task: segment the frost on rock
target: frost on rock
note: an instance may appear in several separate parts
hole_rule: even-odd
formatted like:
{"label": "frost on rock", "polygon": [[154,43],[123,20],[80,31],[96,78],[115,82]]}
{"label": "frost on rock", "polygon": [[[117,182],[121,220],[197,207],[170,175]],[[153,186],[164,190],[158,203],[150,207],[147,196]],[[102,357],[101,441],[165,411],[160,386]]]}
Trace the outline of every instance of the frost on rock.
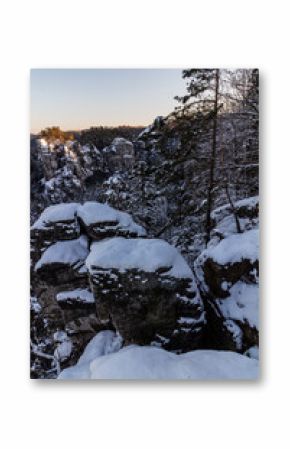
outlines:
{"label": "frost on rock", "polygon": [[106,322],[112,321],[115,328],[124,339],[126,343],[155,344],[180,350],[194,349],[201,337],[205,319],[203,304],[194,280],[193,274],[186,262],[177,250],[166,242],[158,239],[128,239],[118,237],[93,243],[91,250],[86,262],[90,275],[90,279],[96,302],[97,314],[101,321]]}
{"label": "frost on rock", "polygon": [[144,346],[129,346],[119,350],[104,355],[97,352],[94,355],[94,347],[97,337],[90,342],[91,347],[87,354],[88,346],[84,353],[83,363],[79,362],[74,366],[61,372],[58,378],[64,380],[89,379],[104,379],[175,380],[224,380],[228,379],[235,380],[250,380],[257,379],[259,374],[258,366],[258,362],[255,360],[240,354],[228,351],[198,350],[179,355],[172,353],[160,348]]}
{"label": "frost on rock", "polygon": [[120,236],[129,237],[143,237],[147,234],[143,227],[135,223],[130,215],[124,212],[119,211],[106,204],[95,202],[87,202],[78,207],[77,215],[85,228],[88,235],[94,239],[99,240],[108,237]]}

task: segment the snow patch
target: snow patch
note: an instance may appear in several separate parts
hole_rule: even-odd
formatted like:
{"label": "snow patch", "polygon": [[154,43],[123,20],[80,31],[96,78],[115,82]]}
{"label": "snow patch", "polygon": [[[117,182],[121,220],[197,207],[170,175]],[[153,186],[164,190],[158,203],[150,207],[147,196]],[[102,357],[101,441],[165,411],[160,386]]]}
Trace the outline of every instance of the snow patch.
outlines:
{"label": "snow patch", "polygon": [[122,342],[122,338],[111,331],[101,331],[89,342],[80,358],[75,366],[63,370],[58,378],[63,380],[70,379],[68,380],[77,379],[86,379],[90,378],[90,372],[89,367],[91,362],[95,359],[105,355],[113,353],[117,351],[121,348]]}
{"label": "snow patch", "polygon": [[81,358],[76,366],[66,369],[60,374],[59,379],[123,379],[156,380],[227,380],[245,380],[256,379],[258,376],[258,361],[237,353],[228,351],[198,350],[179,355],[174,354],[154,346],[129,346],[109,354],[103,355],[99,355],[99,351],[94,352],[96,341],[100,334],[90,342],[90,350],[86,349],[81,363]]}
{"label": "snow patch", "polygon": [[63,302],[70,300],[78,300],[79,302],[86,303],[93,303],[95,302],[94,297],[92,292],[87,289],[76,289],[72,291],[65,291],[57,293],[56,298],[58,302]]}

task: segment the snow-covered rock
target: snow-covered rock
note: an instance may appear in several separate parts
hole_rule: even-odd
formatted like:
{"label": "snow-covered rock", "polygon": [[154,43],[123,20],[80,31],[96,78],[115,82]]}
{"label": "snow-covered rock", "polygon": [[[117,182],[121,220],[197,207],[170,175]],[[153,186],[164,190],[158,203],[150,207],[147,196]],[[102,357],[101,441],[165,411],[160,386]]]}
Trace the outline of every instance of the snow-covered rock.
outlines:
{"label": "snow-covered rock", "polygon": [[50,206],[45,209],[38,219],[33,225],[31,229],[43,230],[51,226],[63,223],[76,223],[76,213],[78,205],[77,203],[63,203],[56,205]]}
{"label": "snow-covered rock", "polygon": [[63,380],[90,379],[118,379],[161,380],[255,380],[259,374],[257,361],[248,357],[232,352],[226,351],[198,350],[179,355],[172,353],[160,348],[144,346],[143,347],[132,345],[119,350],[120,343],[112,333],[100,332],[89,344],[76,365],[61,372],[58,379]]}
{"label": "snow-covered rock", "polygon": [[46,208],[35,223],[31,226],[31,250],[32,262],[35,263],[40,257],[43,251],[48,248],[52,244],[60,240],[69,240],[78,238],[80,235],[80,229],[78,221],[77,222],[76,212],[78,205],[77,203],[61,203],[63,204],[54,205]]}
{"label": "snow-covered rock", "polygon": [[57,292],[56,299],[60,305],[67,306],[71,305],[75,306],[76,304],[79,305],[84,306],[94,304],[95,302],[93,294],[89,289],[74,289],[76,290],[66,291],[62,291],[58,293]]}
{"label": "snow-covered rock", "polygon": [[111,144],[103,150],[104,157],[106,161],[106,163],[109,168],[110,172],[120,171],[124,170],[129,169],[134,165],[135,159],[135,155],[133,143],[122,137],[118,137],[113,140]]}
{"label": "snow-covered rock", "polygon": [[84,235],[79,238],[74,240],[60,241],[52,245],[44,251],[41,257],[36,264],[34,268],[35,271],[41,279],[45,280],[48,284],[53,285],[67,282],[77,277],[82,277],[86,275],[85,260],[89,252],[87,239]]}
{"label": "snow-covered rock", "polygon": [[[245,198],[234,203],[234,207],[237,214],[239,218],[258,218],[259,214],[259,196],[255,196],[253,197]],[[214,210],[211,215],[213,219],[219,221],[225,217],[225,216],[229,215],[232,210],[231,204],[226,204]]]}
{"label": "snow-covered rock", "polygon": [[87,202],[78,207],[77,214],[87,234],[92,238],[98,240],[113,236],[136,237],[142,237],[146,235],[145,229],[135,223],[130,215],[124,212],[119,211],[109,206],[109,205],[96,202]]}
{"label": "snow-covered rock", "polygon": [[257,228],[259,224],[259,197],[256,196],[243,199],[234,203],[236,218],[233,213],[231,205],[227,204],[216,209],[212,212],[211,217],[214,224],[214,228],[211,235],[219,239],[227,237],[238,232],[236,220],[237,219],[242,232]]}
{"label": "snow-covered rock", "polygon": [[[86,236],[87,230],[98,223],[100,233],[98,237],[103,238],[109,235],[145,236],[145,230],[133,221],[129,214],[120,212],[104,204],[96,203],[86,203],[82,205],[75,203],[63,203],[46,208],[33,225],[31,231],[32,270],[31,275],[33,294],[37,299],[38,313],[34,301],[31,306],[32,327],[42,350],[48,351],[49,358],[36,357],[34,353],[33,365],[41,377],[44,370],[48,370],[49,360],[57,359],[61,367],[68,366],[74,363],[89,340],[98,332],[105,329],[112,329],[112,323],[101,323],[96,314],[95,298],[90,288],[87,269],[85,261],[89,253],[89,232]],[[57,354],[53,337],[54,332],[68,332],[70,342],[59,346]],[[70,352],[67,349],[72,345]]]}
{"label": "snow-covered rock", "polygon": [[201,287],[205,292],[217,297],[227,297],[229,294],[229,289],[241,278],[246,278],[250,281],[255,282],[255,279],[258,274],[259,248],[259,231],[256,229],[240,234],[234,234],[224,239],[218,244],[203,251],[196,261],[195,266],[195,271]]}
{"label": "snow-covered rock", "polygon": [[250,284],[240,281],[239,281],[231,287],[229,291],[230,295],[225,299],[217,299],[216,301],[223,315],[227,319],[232,319],[239,322],[247,324],[252,328],[259,329],[259,288],[257,284]]}
{"label": "snow-covered rock", "polygon": [[161,275],[165,276],[180,278],[193,278],[193,274],[186,262],[179,252],[165,241],[160,239],[126,239],[121,237],[111,238],[103,241],[93,243],[90,253],[86,261],[88,269],[95,266],[105,269],[115,269],[121,272],[125,272],[131,269],[147,272],[155,272],[161,269]]}
{"label": "snow-covered rock", "polygon": [[93,243],[90,253],[86,261],[95,298],[98,317],[104,322],[111,322],[127,343],[149,344],[150,343],[183,351],[195,348],[202,335],[203,326],[205,322],[203,305],[195,283],[192,271],[177,250],[166,242],[158,239],[128,239],[118,237]]}
{"label": "snow-covered rock", "polygon": [[204,302],[207,314],[208,326],[208,345],[215,348],[234,350],[242,352],[253,346],[257,346],[259,337],[259,289],[258,285],[259,263],[259,232],[256,228],[240,234],[233,234],[223,239],[215,246],[211,246],[202,252],[195,262],[195,273]]}
{"label": "snow-covered rock", "polygon": [[151,124],[147,127],[138,135],[137,140],[141,140],[152,139],[155,137],[159,137],[161,134],[160,130],[161,130],[164,125],[165,121],[164,117],[162,116],[157,116],[154,120],[152,124]]}

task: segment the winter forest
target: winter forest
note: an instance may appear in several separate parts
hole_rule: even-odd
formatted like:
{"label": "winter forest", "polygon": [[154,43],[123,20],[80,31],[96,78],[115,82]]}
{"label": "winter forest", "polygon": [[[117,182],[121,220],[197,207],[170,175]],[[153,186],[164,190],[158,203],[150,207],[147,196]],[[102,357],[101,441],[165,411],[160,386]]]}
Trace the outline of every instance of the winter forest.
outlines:
{"label": "winter forest", "polygon": [[30,136],[31,188],[31,378],[72,380],[85,379],[164,379],[214,380],[219,379],[256,379],[259,374],[259,286],[259,111],[258,107],[259,75],[257,69],[187,69],[182,71],[184,94],[175,96],[175,108],[166,116],[158,115],[153,122],[141,127],[120,122],[120,126],[93,126],[87,129],[63,130],[58,126],[48,127]]}

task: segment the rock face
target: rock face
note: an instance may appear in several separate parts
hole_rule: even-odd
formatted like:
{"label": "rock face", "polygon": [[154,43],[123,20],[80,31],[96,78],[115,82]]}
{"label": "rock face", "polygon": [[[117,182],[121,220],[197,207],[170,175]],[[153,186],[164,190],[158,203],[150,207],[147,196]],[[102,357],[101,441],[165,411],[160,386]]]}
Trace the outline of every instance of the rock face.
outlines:
{"label": "rock face", "polygon": [[31,146],[31,166],[32,170],[31,201],[31,217],[33,222],[46,206],[53,204],[66,203],[70,201],[82,201],[97,197],[96,192],[100,187],[103,181],[111,174],[117,170],[123,172],[131,168],[135,162],[135,152],[133,144],[129,141],[123,138],[115,138],[109,146],[100,150],[96,148],[93,144],[82,145],[76,141],[61,141],[57,139],[48,141],[44,138],[39,139],[33,139]]}
{"label": "rock face", "polygon": [[[241,234],[234,234],[222,240],[219,244],[204,251],[199,257],[196,264],[196,272],[199,276],[204,278],[204,283],[201,283],[201,289],[213,297],[218,297],[225,298],[229,296],[229,291],[232,286],[242,278],[244,282],[255,283],[258,275],[259,255],[258,251],[259,239],[259,234],[258,230],[251,230]],[[200,273],[199,267],[202,267],[202,276]]]}
{"label": "rock face", "polygon": [[125,169],[130,169],[134,165],[135,161],[135,153],[133,143],[129,141],[124,138],[118,137],[113,140],[110,146],[105,148],[103,151],[105,160],[108,167],[110,167],[110,171],[113,172],[117,171],[121,171]]}
{"label": "rock face", "polygon": [[[61,204],[47,208],[33,225],[31,230],[33,311],[32,316],[32,346],[33,376],[42,377],[48,371],[58,370],[74,364],[88,341],[98,332],[105,329],[117,331],[125,343],[152,344],[179,351],[196,348],[201,340],[205,319],[203,305],[191,271],[185,261],[175,248],[164,241],[157,239],[147,239],[145,230],[134,222],[128,214],[96,202],[87,202],[82,205],[75,203]],[[52,364],[51,369],[46,368],[48,363]],[[53,336],[62,335],[61,340]]]}
{"label": "rock face", "polygon": [[[238,234],[233,234],[232,217],[224,215],[221,220],[225,238],[217,242],[215,236],[210,244],[209,248],[202,252],[195,262],[195,272],[199,288],[206,308],[208,324],[207,329],[207,346],[211,348],[231,350],[244,352],[258,345],[259,331],[258,312],[259,246],[259,232],[255,227],[258,222],[257,212],[258,208],[257,201],[241,201],[241,211],[239,215],[245,218],[246,228],[250,228],[250,222],[254,228]],[[226,208],[220,208],[219,212],[224,213]]]}
{"label": "rock face", "polygon": [[177,249],[163,240],[147,238],[145,230],[134,222],[130,215],[103,204],[94,202],[61,204],[47,208],[33,225],[31,231],[32,268],[31,272],[32,294],[31,311],[32,377],[56,377],[60,370],[76,363],[85,346],[100,330],[115,331],[125,346],[131,344],[155,346],[179,353],[199,349],[217,349],[257,355],[258,337],[258,233],[257,202],[250,199],[241,203],[243,219],[242,233],[236,233],[231,210],[226,207],[216,210],[216,231],[206,250],[196,259],[194,274]]}
{"label": "rock face", "polygon": [[108,240],[94,243],[86,262],[90,275],[91,284],[96,300],[97,315],[103,323],[110,322],[123,338],[126,344],[132,343],[141,344],[154,344],[181,351],[197,348],[200,341],[205,320],[203,306],[191,270],[177,250],[164,241],[157,239],[135,239],[113,238]]}
{"label": "rock face", "polygon": [[[32,292],[39,310],[32,312],[32,338],[33,344],[48,352],[54,363],[57,363],[53,355],[59,344],[64,343],[56,341],[53,337],[54,333],[59,331],[66,332],[72,343],[70,355],[58,361],[61,367],[74,363],[80,354],[83,348],[96,332],[105,329],[110,329],[110,323],[105,326],[97,319],[95,301],[91,290],[85,261],[89,253],[89,241],[94,238],[98,239],[118,235],[145,235],[145,231],[133,221],[129,215],[118,211],[100,203],[86,203],[82,205],[75,203],[64,203],[46,208],[31,228],[31,259],[32,265],[31,276]],[[47,367],[47,358],[43,359],[32,351],[33,368],[33,376],[42,376]],[[65,347],[70,346],[66,340]]]}

